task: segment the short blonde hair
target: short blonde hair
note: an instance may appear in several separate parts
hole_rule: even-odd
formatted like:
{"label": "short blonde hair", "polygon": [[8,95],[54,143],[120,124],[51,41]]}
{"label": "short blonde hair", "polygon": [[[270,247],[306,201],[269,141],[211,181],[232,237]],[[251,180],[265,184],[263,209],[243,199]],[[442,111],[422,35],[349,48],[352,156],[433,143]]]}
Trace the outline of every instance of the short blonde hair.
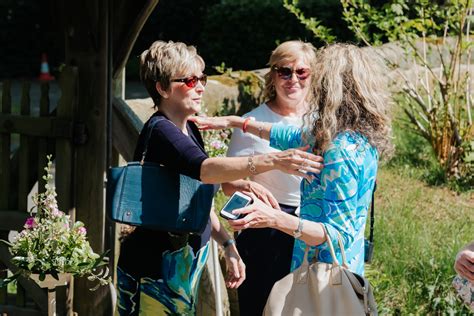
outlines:
{"label": "short blonde hair", "polygon": [[313,99],[309,102],[310,108],[304,117],[304,123],[311,132],[311,136],[315,137],[315,148],[324,152],[338,133],[346,131],[358,132],[367,138],[370,144],[378,150],[379,154],[389,156],[393,149],[391,142],[391,121],[389,115],[389,106],[390,102],[386,77],[387,72],[379,57],[372,51],[367,48],[363,49],[349,44],[333,44],[323,48],[318,52],[312,80],[312,95]]}
{"label": "short blonde hair", "polygon": [[302,57],[306,63],[310,65],[311,69],[316,56],[316,49],[311,43],[307,43],[299,40],[293,40],[291,41],[287,41],[280,44],[276,48],[272,53],[269,60],[268,65],[270,68],[268,72],[264,75],[265,81],[265,85],[263,94],[266,101],[273,101],[276,97],[276,93],[272,73],[272,67],[280,65],[286,63],[293,62],[300,57]]}
{"label": "short blonde hair", "polygon": [[198,70],[203,71],[205,67],[204,60],[198,54],[194,46],[189,46],[183,43],[170,41],[166,42],[162,41],[155,41],[151,46],[140,55],[140,77],[153,101],[156,107],[160,106],[161,96],[156,89],[156,83],[159,82],[164,90],[168,89],[171,83],[171,79],[176,76],[183,76],[192,71]]}

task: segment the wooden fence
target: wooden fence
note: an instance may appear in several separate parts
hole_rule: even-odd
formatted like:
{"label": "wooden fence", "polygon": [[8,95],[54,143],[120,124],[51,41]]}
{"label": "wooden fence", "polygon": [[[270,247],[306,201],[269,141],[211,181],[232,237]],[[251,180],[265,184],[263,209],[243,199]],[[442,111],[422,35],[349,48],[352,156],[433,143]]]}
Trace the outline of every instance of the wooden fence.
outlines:
{"label": "wooden fence", "polygon": [[[41,96],[38,104],[32,104],[30,97],[31,84],[26,81],[22,83],[20,104],[12,104],[11,81],[3,81],[0,111],[0,239],[7,239],[10,231],[17,231],[21,230],[28,215],[28,195],[37,181],[39,190],[44,191],[44,168],[47,162],[46,155],[52,153],[55,165],[55,181],[59,208],[74,217],[75,213],[74,204],[74,143],[84,141],[83,125],[74,122],[77,84],[77,69],[65,67],[61,74],[59,82],[61,96],[55,110],[49,99],[49,83],[41,83]],[[47,312],[47,293],[30,280],[20,277],[17,284],[16,293],[9,293],[6,288],[0,289],[0,315],[41,315]],[[6,247],[0,245],[0,279],[7,275],[7,269],[15,273],[16,269],[10,262],[11,255]],[[72,287],[58,292],[58,311],[63,315],[72,307]]]}

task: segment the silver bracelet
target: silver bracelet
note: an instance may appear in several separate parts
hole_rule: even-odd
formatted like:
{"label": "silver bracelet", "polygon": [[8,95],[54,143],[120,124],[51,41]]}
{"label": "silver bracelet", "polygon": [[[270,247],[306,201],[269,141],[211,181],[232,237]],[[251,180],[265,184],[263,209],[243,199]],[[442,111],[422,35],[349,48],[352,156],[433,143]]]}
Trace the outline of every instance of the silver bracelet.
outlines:
{"label": "silver bracelet", "polygon": [[229,239],[225,241],[222,245],[224,249],[231,245],[236,243],[236,242],[233,238],[229,238]]}
{"label": "silver bracelet", "polygon": [[254,158],[253,153],[252,155],[248,157],[248,163],[247,165],[249,170],[251,174],[256,175],[257,173],[256,167],[253,161],[253,156]]}
{"label": "silver bracelet", "polygon": [[259,138],[263,139],[262,132],[263,132],[264,124],[262,121],[258,128],[258,134]]}

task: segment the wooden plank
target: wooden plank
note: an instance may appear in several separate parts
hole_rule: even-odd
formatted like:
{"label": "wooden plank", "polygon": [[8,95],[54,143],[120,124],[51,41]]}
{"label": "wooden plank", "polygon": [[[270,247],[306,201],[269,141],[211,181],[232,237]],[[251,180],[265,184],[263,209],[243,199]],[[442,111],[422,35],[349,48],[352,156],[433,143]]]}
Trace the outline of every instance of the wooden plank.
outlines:
{"label": "wooden plank", "polygon": [[[29,279],[20,276],[17,280],[17,284],[26,290],[28,294],[33,300],[40,310],[44,313],[47,311],[47,296],[46,292],[42,289],[34,282]],[[10,260],[11,259],[11,255],[9,251],[5,245],[0,244],[0,262],[4,262],[8,269],[14,273],[18,270],[17,267],[12,264]]]}
{"label": "wooden plank", "polygon": [[[18,199],[18,209],[23,210],[27,210],[27,198],[29,191],[28,181],[30,170],[29,158],[30,154],[29,141],[29,136],[21,134],[20,137],[19,160],[19,172],[18,179],[19,177],[18,190],[19,194]],[[22,94],[20,104],[20,111],[21,115],[26,116],[30,115],[30,82],[24,81],[22,87]]]}
{"label": "wooden plank", "polygon": [[[38,139],[38,192],[45,192],[45,186],[46,182],[43,178],[45,174],[44,168],[46,167],[47,161],[46,155],[50,153],[47,152],[47,139],[43,137]],[[40,117],[49,117],[49,107],[50,103],[49,98],[49,82],[42,82],[41,85],[40,111],[39,113]]]}
{"label": "wooden plank", "polygon": [[[9,205],[10,187],[10,149],[11,141],[10,134],[6,133],[1,133],[0,135],[0,214],[4,214],[1,211],[2,210],[8,209]],[[0,113],[5,114],[11,113],[11,81],[4,81],[2,88],[2,101]],[[7,288],[0,288],[0,304],[7,304]],[[7,271],[5,271],[6,266],[0,260],[0,278],[4,278],[7,277]],[[0,239],[8,239],[8,231],[0,230]]]}
{"label": "wooden plank", "polygon": [[[29,160],[34,151],[31,150],[30,145],[31,140],[28,136],[20,135],[19,163],[18,188],[18,202],[17,206],[19,210],[27,210],[27,200],[30,189],[28,184],[31,170]],[[28,81],[24,81],[22,85],[22,92],[20,104],[20,114],[26,116],[30,115],[31,110],[30,109],[30,84]],[[18,306],[24,306],[26,301],[26,296],[25,289],[19,284],[17,285],[16,304]]]}
{"label": "wooden plank", "polygon": [[[79,105],[74,121],[85,122],[88,133],[88,138],[86,144],[76,147],[75,169],[77,177],[75,178],[76,214],[77,219],[83,221],[88,229],[88,238],[93,249],[97,252],[104,252],[104,233],[105,221],[104,198],[104,177],[106,169],[106,130],[108,81],[109,51],[109,13],[112,7],[111,0],[100,1],[92,0],[86,0],[79,2],[68,2],[68,9],[63,12],[62,16],[70,22],[69,27],[74,28],[74,35],[69,37],[66,42],[65,59],[67,64],[78,65],[78,86],[77,101]],[[74,310],[80,315],[112,315],[112,311],[107,287],[102,287],[94,292],[89,292],[90,282],[82,278],[77,278],[75,282],[74,297]],[[87,20],[88,28],[82,27]]]}
{"label": "wooden plank", "polygon": [[[76,217],[74,203],[74,182],[76,177],[74,171],[74,148],[70,140],[57,138],[55,142],[56,152],[56,175],[55,180],[58,204],[59,208],[70,215],[73,221]],[[61,96],[56,111],[56,116],[62,119],[73,120],[77,107],[76,97],[77,93],[77,67],[66,66],[63,70],[60,77],[59,84],[61,91]],[[74,279],[72,278],[64,293],[58,293],[58,301],[62,296],[66,302],[65,310],[67,315],[72,315],[73,311],[74,291]]]}
{"label": "wooden plank", "polygon": [[139,133],[143,127],[143,123],[139,118],[122,99],[114,98],[113,101],[112,126],[113,126],[112,133],[113,146],[126,161],[132,161],[133,159],[134,149],[138,140]]}
{"label": "wooden plank", "polygon": [[113,10],[113,18],[114,24],[112,38],[113,43],[110,49],[114,49],[113,54],[113,78],[117,78],[119,73],[124,67],[136,40],[143,26],[160,0],[147,0],[145,1],[114,1],[111,10]]}
{"label": "wooden plank", "polygon": [[72,139],[73,135],[73,122],[69,120],[60,119],[52,117],[27,117],[19,115],[4,114],[0,114],[0,133],[16,133],[29,136],[47,137],[56,138],[67,138]]}
{"label": "wooden plank", "polygon": [[6,315],[25,316],[42,316],[42,313],[38,310],[37,310],[30,308],[23,307],[19,307],[8,305],[0,305],[0,315],[4,315],[1,313],[5,313]]}
{"label": "wooden plank", "polygon": [[[9,179],[10,181],[10,153],[11,139],[9,133],[0,133],[0,211],[3,209],[9,209],[8,200],[10,188]],[[9,81],[5,81],[3,84],[2,95],[2,102],[1,106],[0,113],[5,114],[11,113],[11,85]]]}
{"label": "wooden plank", "polygon": [[[75,180],[74,169],[74,148],[71,140],[58,138],[55,140],[56,146],[56,175],[55,182],[58,195],[57,197],[59,208],[69,214],[72,220],[75,220],[74,197],[73,184]],[[56,117],[59,119],[73,121],[74,113],[77,107],[76,103],[77,85],[77,68],[66,66],[62,71],[59,84],[61,91],[61,96],[56,111]]]}
{"label": "wooden plank", "polygon": [[20,211],[16,210],[2,210],[0,213],[0,231],[7,231],[14,230],[19,231],[23,229],[24,224],[26,220],[29,216],[29,214],[25,212],[25,210]]}

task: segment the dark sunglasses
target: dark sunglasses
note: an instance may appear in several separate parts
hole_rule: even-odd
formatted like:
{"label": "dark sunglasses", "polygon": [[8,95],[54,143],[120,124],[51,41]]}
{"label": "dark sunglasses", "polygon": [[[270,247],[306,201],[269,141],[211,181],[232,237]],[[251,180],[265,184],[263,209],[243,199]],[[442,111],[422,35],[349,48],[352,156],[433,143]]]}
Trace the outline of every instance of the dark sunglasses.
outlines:
{"label": "dark sunglasses", "polygon": [[193,76],[181,79],[174,79],[170,81],[173,82],[183,82],[186,86],[190,88],[194,88],[197,84],[199,80],[203,86],[206,86],[207,82],[207,75],[205,74],[204,73],[201,77]]}
{"label": "dark sunglasses", "polygon": [[272,69],[277,73],[279,77],[285,80],[289,80],[292,76],[294,72],[299,80],[304,80],[308,78],[311,73],[309,68],[301,68],[295,69],[288,67],[281,67],[273,66]]}

